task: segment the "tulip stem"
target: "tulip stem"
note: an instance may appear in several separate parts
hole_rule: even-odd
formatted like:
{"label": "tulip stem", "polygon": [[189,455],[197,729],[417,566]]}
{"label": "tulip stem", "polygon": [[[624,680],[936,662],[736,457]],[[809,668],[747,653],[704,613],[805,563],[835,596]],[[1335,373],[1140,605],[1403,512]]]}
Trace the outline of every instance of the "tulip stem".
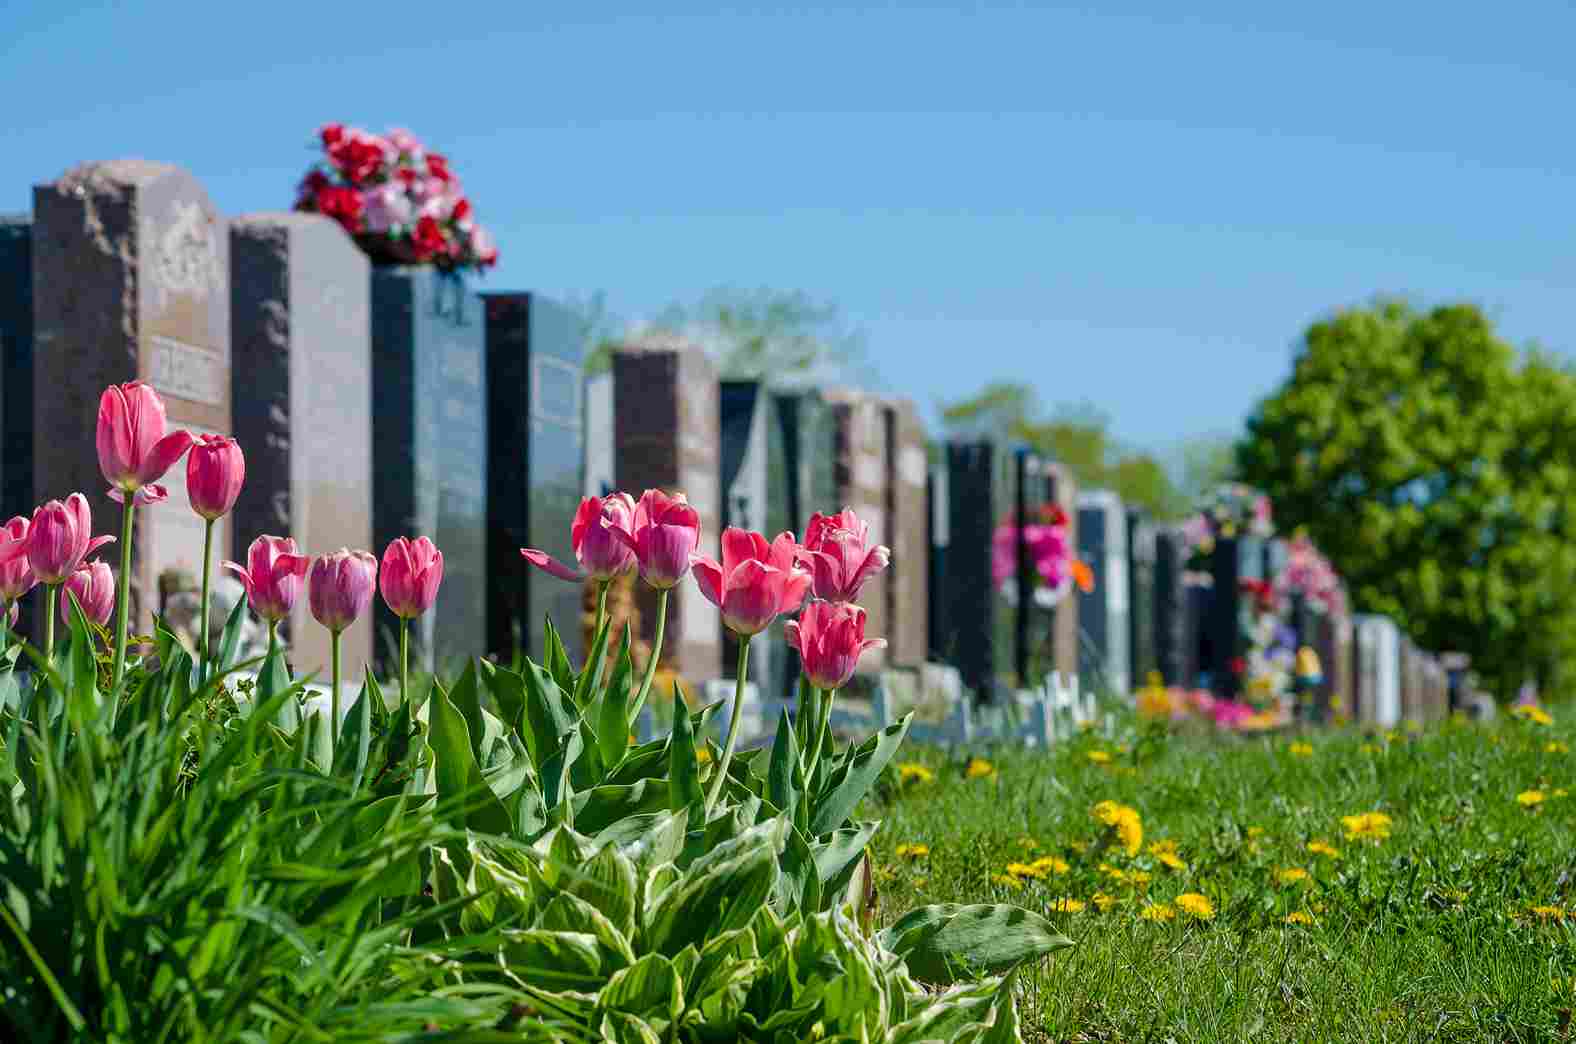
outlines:
{"label": "tulip stem", "polygon": [[670,589],[664,588],[658,590],[657,619],[653,643],[640,688],[630,706],[627,721],[633,726],[641,711],[658,666],[665,636],[665,627]]}
{"label": "tulip stem", "polygon": [[339,739],[341,696],[341,631],[331,629],[331,669],[332,673],[330,734],[332,745],[336,750]]}
{"label": "tulip stem", "polygon": [[[121,569],[119,577],[118,609],[113,676],[113,687],[118,688],[124,675],[128,630],[131,567],[136,494],[132,491],[123,491],[123,516],[121,558]],[[53,612],[51,612],[51,627],[53,620]]]}
{"label": "tulip stem", "polygon": [[200,667],[199,674],[199,685],[206,684],[208,676],[209,644],[209,624],[212,544],[215,521],[208,518],[205,525],[204,556],[202,578],[199,642],[198,646]]}
{"label": "tulip stem", "polygon": [[[723,790],[734,751],[742,715],[742,709],[747,681],[748,652],[752,636],[740,635],[736,687],[723,753],[705,805],[707,815],[716,804]],[[675,702],[675,713],[687,712],[679,700]]]}
{"label": "tulip stem", "polygon": [[400,690],[402,705],[408,706],[408,639],[409,619],[402,616],[400,620],[400,640],[399,644],[400,662]]}
{"label": "tulip stem", "polygon": [[607,617],[606,611],[608,591],[612,580],[600,580],[599,585],[596,628],[593,634],[593,642],[596,635],[600,634]]}
{"label": "tulip stem", "polygon": [[279,624],[278,619],[270,619],[268,623],[268,633],[269,637],[268,646],[268,655],[271,659],[277,650],[277,631]]}
{"label": "tulip stem", "polygon": [[0,608],[0,652],[6,651],[10,644],[11,634],[9,624],[9,614],[15,601],[6,601]]}
{"label": "tulip stem", "polygon": [[51,584],[46,586],[46,605],[44,639],[44,656],[47,662],[52,660],[54,645],[55,617],[56,616],[59,585]]}
{"label": "tulip stem", "polygon": [[818,690],[819,718],[814,744],[810,753],[809,763],[806,769],[806,781],[812,780],[822,754],[828,734],[831,709],[837,689]]}

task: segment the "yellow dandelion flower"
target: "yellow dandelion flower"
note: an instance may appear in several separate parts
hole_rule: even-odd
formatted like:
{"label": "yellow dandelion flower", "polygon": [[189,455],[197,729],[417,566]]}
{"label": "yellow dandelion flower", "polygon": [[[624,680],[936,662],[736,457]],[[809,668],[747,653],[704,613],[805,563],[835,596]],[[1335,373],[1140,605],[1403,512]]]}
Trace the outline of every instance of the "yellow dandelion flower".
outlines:
{"label": "yellow dandelion flower", "polygon": [[1105,874],[1113,880],[1118,881],[1123,881],[1127,879],[1127,873],[1120,869],[1112,866],[1106,863],[1102,863],[1097,867],[1098,871]]}
{"label": "yellow dandelion flower", "polygon": [[1297,867],[1288,867],[1276,871],[1275,875],[1278,882],[1284,885],[1288,885],[1311,880],[1311,874],[1305,869]]}
{"label": "yellow dandelion flower", "polygon": [[894,853],[899,857],[904,858],[917,859],[926,857],[931,853],[928,845],[917,843],[904,843],[897,846]]}
{"label": "yellow dandelion flower", "polygon": [[1546,921],[1557,921],[1562,920],[1567,916],[1567,912],[1560,907],[1545,905],[1537,905],[1529,908],[1527,914],[1533,918]]}
{"label": "yellow dandelion flower", "polygon": [[1383,739],[1388,743],[1394,743],[1400,741],[1402,738],[1402,734],[1394,730],[1389,730],[1384,733]]}
{"label": "yellow dandelion flower", "polygon": [[1321,840],[1313,840],[1307,846],[1307,850],[1314,854],[1327,856],[1331,858],[1338,858],[1340,854],[1338,849]]}
{"label": "yellow dandelion flower", "polygon": [[1165,853],[1169,853],[1175,856],[1180,851],[1177,842],[1171,839],[1161,839],[1150,843],[1147,848],[1148,853],[1157,857]]}
{"label": "yellow dandelion flower", "polygon": [[1188,868],[1186,863],[1178,856],[1169,852],[1163,852],[1156,857],[1162,864],[1173,870],[1184,871]]}
{"label": "yellow dandelion flower", "polygon": [[989,760],[976,757],[970,759],[965,770],[965,774],[968,779],[974,779],[992,776],[995,772],[995,768]]}
{"label": "yellow dandelion flower", "polygon": [[1544,749],[1546,753],[1555,754],[1564,754],[1569,753],[1570,748],[1567,744],[1561,741],[1551,741],[1546,744]]}
{"label": "yellow dandelion flower", "polygon": [[1512,708],[1511,712],[1513,716],[1541,726],[1548,726],[1553,724],[1553,718],[1545,709],[1534,704],[1522,704]]}
{"label": "yellow dandelion flower", "polygon": [[1284,924],[1307,926],[1314,924],[1314,919],[1312,915],[1305,911],[1294,911],[1287,914],[1283,919]]}
{"label": "yellow dandelion flower", "polygon": [[1568,792],[1563,788],[1557,788],[1550,793],[1553,798],[1562,798],[1566,797]]}
{"label": "yellow dandelion flower", "polygon": [[1011,862],[1007,864],[1006,871],[1008,875],[1020,880],[1025,878],[1042,879],[1046,876],[1046,870],[1035,865],[1018,862]]}
{"label": "yellow dandelion flower", "polygon": [[1382,842],[1390,837],[1393,820],[1386,814],[1378,812],[1368,812],[1342,817],[1342,823],[1345,829],[1347,840],[1361,840],[1366,839]]}
{"label": "yellow dandelion flower", "polygon": [[1098,891],[1091,896],[1091,900],[1095,905],[1099,912],[1108,912],[1118,901],[1116,897],[1102,891]]}
{"label": "yellow dandelion flower", "polygon": [[1258,826],[1249,826],[1246,831],[1246,836],[1251,839],[1262,836],[1265,832],[1265,828]]}
{"label": "yellow dandelion flower", "polygon": [[1516,796],[1516,801],[1526,808],[1532,808],[1540,804],[1546,799],[1546,795],[1540,790],[1528,790],[1520,793]]}
{"label": "yellow dandelion flower", "polygon": [[1112,754],[1103,750],[1091,750],[1086,753],[1087,759],[1092,763],[1101,765],[1108,764],[1112,761]]}
{"label": "yellow dandelion flower", "polygon": [[929,783],[935,780],[934,772],[926,766],[911,762],[905,762],[898,765],[900,783],[904,785]]}
{"label": "yellow dandelion flower", "polygon": [[1196,919],[1203,920],[1211,920],[1215,915],[1215,910],[1210,900],[1204,895],[1197,893],[1183,893],[1176,898],[1175,902],[1177,907],[1183,912]]}
{"label": "yellow dandelion flower", "polygon": [[1069,873],[1070,865],[1063,859],[1053,856],[1043,856],[1033,861],[1030,865],[1044,871],[1049,871],[1058,875]]}
{"label": "yellow dandelion flower", "polygon": [[1363,742],[1359,748],[1362,753],[1373,754],[1383,754],[1383,748],[1376,744],[1368,742]]}
{"label": "yellow dandelion flower", "polygon": [[1122,843],[1130,857],[1137,854],[1142,847],[1143,830],[1140,816],[1134,808],[1108,800],[1097,803],[1090,813],[1099,821],[1112,830]]}
{"label": "yellow dandelion flower", "polygon": [[1052,912],[1067,913],[1076,913],[1081,912],[1086,908],[1086,904],[1081,900],[1063,897],[1051,901],[1049,908]]}
{"label": "yellow dandelion flower", "polygon": [[1015,890],[1021,890],[1024,886],[1022,881],[1016,878],[1006,874],[996,874],[991,877],[993,883]]}
{"label": "yellow dandelion flower", "polygon": [[914,879],[913,884],[916,889],[925,885],[928,879],[922,876]]}
{"label": "yellow dandelion flower", "polygon": [[1139,913],[1140,918],[1148,921],[1159,922],[1166,922],[1174,920],[1176,916],[1176,910],[1168,904],[1147,904]]}
{"label": "yellow dandelion flower", "polygon": [[1029,837],[1019,838],[1018,844],[1020,848],[1027,852],[1034,852],[1038,847],[1038,843]]}
{"label": "yellow dandelion flower", "polygon": [[1139,870],[1128,871],[1127,880],[1140,887],[1144,886],[1151,882],[1153,876],[1150,872]]}
{"label": "yellow dandelion flower", "polygon": [[1307,757],[1313,755],[1313,748],[1311,744],[1304,742],[1293,742],[1287,749],[1288,753],[1294,756]]}

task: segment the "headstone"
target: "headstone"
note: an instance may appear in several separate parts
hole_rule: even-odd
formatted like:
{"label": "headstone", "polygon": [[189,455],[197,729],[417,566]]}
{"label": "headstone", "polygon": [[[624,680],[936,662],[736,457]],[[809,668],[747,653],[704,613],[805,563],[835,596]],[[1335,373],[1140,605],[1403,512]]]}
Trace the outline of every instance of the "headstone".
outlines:
{"label": "headstone", "polygon": [[1202,667],[1209,674],[1212,689],[1219,698],[1235,699],[1241,694],[1243,680],[1239,671],[1245,651],[1241,622],[1242,602],[1239,582],[1245,578],[1257,579],[1255,574],[1262,571],[1259,543],[1252,537],[1218,539],[1211,555],[1211,573],[1213,581],[1210,591],[1203,646]]}
{"label": "headstone", "polygon": [[[768,433],[767,506],[768,529],[773,533],[789,529],[802,541],[812,512],[828,513],[838,510],[834,465],[836,449],[836,425],[832,409],[813,388],[774,391],[771,396],[773,433]],[[775,696],[791,703],[797,699],[799,664],[798,655],[789,650],[782,658],[781,687]]]}
{"label": "headstone", "polygon": [[33,431],[34,417],[33,352],[32,223],[30,216],[0,216],[0,431],[5,441],[0,449],[0,521],[19,515],[30,515],[37,502],[33,488]]}
{"label": "headstone", "polygon": [[584,657],[581,628],[573,625],[580,613],[581,590],[528,566],[519,554],[520,547],[542,548],[564,562],[573,562],[571,529],[583,486],[584,419],[582,413],[584,334],[577,316],[565,306],[536,292],[482,294],[485,311],[487,415],[487,650],[507,660],[518,647],[537,656],[545,646],[545,620],[552,619],[573,663]]}
{"label": "headstone", "polygon": [[948,471],[944,460],[939,464],[931,466],[927,477],[927,511],[928,519],[927,536],[929,549],[928,562],[927,618],[928,628],[927,659],[933,662],[945,659],[943,654],[945,625],[948,616],[945,604],[947,551],[950,542],[949,525]]}
{"label": "headstone", "polygon": [[991,442],[950,442],[946,447],[946,531],[944,583],[933,604],[940,618],[938,658],[957,667],[963,683],[979,699],[990,699],[1000,669],[1010,669],[1011,645],[995,641],[995,623],[1000,596],[992,580],[992,537],[1003,507],[995,501],[995,475],[1004,465]]}
{"label": "headstone", "polygon": [[912,666],[925,662],[928,649],[929,571],[926,483],[929,467],[924,430],[912,401],[900,398],[886,401],[884,409],[887,472],[885,514],[889,522],[887,542],[891,550],[890,576],[885,586],[888,633],[887,659],[890,663]]}
{"label": "headstone", "polygon": [[[428,536],[444,554],[444,576],[435,611],[424,614],[412,626],[412,662],[450,675],[463,658],[486,653],[488,401],[486,389],[485,318],[480,298],[459,278],[430,268],[393,266],[372,269],[373,435],[373,530],[376,555],[397,537]],[[377,601],[375,656],[389,654],[399,621]]]}
{"label": "headstone", "polygon": [[[226,555],[243,562],[248,544],[259,534],[292,535],[306,554],[317,555],[342,548],[372,550],[372,414],[369,264],[362,252],[336,222],[322,216],[296,213],[263,213],[238,217],[230,222],[232,383],[234,433],[246,456],[247,478],[231,518],[233,542]],[[320,672],[327,679],[331,667],[329,633],[311,620],[306,598],[301,600],[289,625],[292,665],[298,673]],[[372,654],[373,621],[365,617],[343,632],[341,678],[359,679]]]}
{"label": "headstone", "polygon": [[[614,402],[615,486],[636,493],[650,487],[685,493],[701,518],[700,554],[718,555],[720,528],[718,391],[715,367],[699,348],[674,343],[619,348],[614,355]],[[717,613],[690,580],[672,589],[661,663],[679,673],[695,692],[700,684],[722,675],[722,658]],[[655,593],[641,583],[638,588],[644,637],[653,638],[656,619]]]}
{"label": "headstone", "polygon": [[[881,403],[875,397],[850,389],[829,389],[824,396],[831,403],[836,435],[834,474],[836,510],[850,506],[869,527],[870,544],[891,544],[890,519],[886,513],[888,468],[886,430]],[[867,610],[867,635],[886,636],[891,630],[888,611],[890,575],[882,573],[864,587],[859,603]],[[887,652],[874,649],[860,658],[860,672],[878,671],[887,661]]]}
{"label": "headstone", "polygon": [[1079,669],[1080,676],[1087,684],[1104,687],[1109,692],[1126,694],[1130,689],[1130,665],[1128,645],[1128,597],[1126,547],[1127,519],[1120,497],[1108,490],[1091,490],[1080,495],[1078,503],[1080,541],[1078,551],[1095,576],[1091,592],[1079,592],[1080,614],[1084,640]]}
{"label": "headstone", "polygon": [[1355,617],[1359,719],[1363,724],[1389,728],[1398,725],[1402,718],[1401,636],[1394,622],[1385,616],[1362,614]]}
{"label": "headstone", "polygon": [[1127,511],[1126,548],[1128,563],[1128,624],[1130,663],[1130,685],[1135,689],[1144,684],[1152,673],[1159,669],[1153,621],[1154,609],[1156,557],[1156,528],[1141,509],[1131,508]]}
{"label": "headstone", "polygon": [[587,378],[584,388],[584,406],[585,470],[582,496],[603,496],[616,491],[615,481],[614,422],[613,375],[610,371]]}
{"label": "headstone", "polygon": [[1153,637],[1155,663],[1165,685],[1191,687],[1193,680],[1185,675],[1187,606],[1184,576],[1187,553],[1185,540],[1179,530],[1172,526],[1158,526],[1154,533],[1154,564],[1152,601],[1147,627]]}
{"label": "headstone", "polygon": [[[762,532],[769,541],[789,527],[783,524],[784,509],[772,503],[771,492],[782,485],[771,481],[770,457],[774,442],[781,453],[781,430],[771,422],[771,404],[764,384],[753,381],[723,381],[719,383],[719,453],[722,526]],[[776,693],[784,690],[783,620],[779,618],[760,641],[753,642],[749,666],[749,677],[763,692]],[[719,625],[726,676],[733,676],[738,651],[736,638]]]}
{"label": "headstone", "polygon": [[1447,712],[1465,711],[1469,709],[1467,674],[1470,668],[1471,660],[1469,655],[1456,651],[1440,653],[1441,666],[1445,674],[1447,697]]}
{"label": "headstone", "polygon": [[[1055,670],[1065,677],[1070,677],[1078,672],[1082,639],[1080,608],[1080,599],[1071,594],[1061,599],[1054,610],[1052,662]],[[1071,548],[1078,548],[1081,530],[1078,517],[1078,486],[1070,473],[1062,465],[1047,461],[1042,467],[1048,486],[1048,498],[1061,508],[1067,519],[1067,540]]]}
{"label": "headstone", "polygon": [[[53,499],[81,490],[89,499],[96,532],[118,533],[121,508],[107,497],[93,441],[99,397],[108,384],[146,379],[164,398],[170,427],[227,434],[231,431],[229,239],[225,224],[199,183],[181,168],[141,159],[79,164],[53,183],[35,186],[33,235],[34,345],[33,361],[34,499]],[[185,466],[177,465],[167,474],[168,501],[138,509],[133,550],[134,632],[150,630],[161,575],[200,575],[204,522],[190,510],[184,487]],[[216,553],[228,546],[228,530],[220,523]]]}

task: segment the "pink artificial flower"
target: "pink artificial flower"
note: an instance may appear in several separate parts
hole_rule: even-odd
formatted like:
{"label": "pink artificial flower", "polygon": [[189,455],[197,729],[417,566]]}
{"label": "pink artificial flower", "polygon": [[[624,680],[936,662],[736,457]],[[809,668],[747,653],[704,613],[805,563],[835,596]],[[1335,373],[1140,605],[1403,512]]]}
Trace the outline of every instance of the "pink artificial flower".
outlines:
{"label": "pink artificial flower", "polygon": [[[116,605],[115,578],[109,565],[101,561],[83,562],[66,580],[64,589],[75,596],[88,620],[101,627],[107,626]],[[68,628],[71,624],[71,600],[62,594],[59,605],[60,619]]]}
{"label": "pink artificial flower", "polygon": [[423,536],[413,540],[401,536],[390,543],[384,553],[379,577],[381,590],[385,603],[392,612],[404,619],[416,618],[433,607],[443,576],[443,556],[428,537]]}
{"label": "pink artificial flower", "polygon": [[865,639],[866,612],[862,607],[846,602],[811,601],[797,620],[790,620],[785,626],[787,643],[799,652],[806,675],[812,685],[823,690],[835,690],[845,685],[854,673],[861,655],[865,650],[884,648],[887,643],[882,639]]}
{"label": "pink artificial flower", "polygon": [[584,572],[577,571],[559,562],[544,551],[522,547],[521,554],[530,563],[560,579],[577,582],[590,578],[605,581],[634,571],[638,565],[635,550],[630,546],[629,535],[636,507],[634,500],[626,493],[615,493],[605,497],[587,497],[582,500],[572,524],[571,541],[574,554]]}
{"label": "pink artificial flower", "polygon": [[256,538],[249,547],[246,567],[229,560],[222,565],[237,577],[246,590],[250,606],[259,617],[274,622],[287,618],[297,602],[310,559],[299,553],[294,538],[263,535]]}
{"label": "pink artificial flower", "polygon": [[27,556],[28,534],[31,520],[24,516],[16,516],[0,528],[0,603],[13,603],[31,590],[37,582]]}
{"label": "pink artificial flower", "polygon": [[890,550],[885,546],[869,547],[869,524],[859,518],[853,509],[845,507],[841,512],[831,515],[813,514],[808,526],[801,557],[811,567],[815,596],[824,600],[838,602],[856,602],[864,585],[890,563]]}
{"label": "pink artificial flower", "polygon": [[698,514],[681,492],[670,496],[659,489],[647,489],[635,506],[628,531],[615,530],[637,557],[640,578],[650,586],[659,590],[673,588],[688,572],[700,539],[700,522]]}
{"label": "pink artificial flower", "polygon": [[364,194],[364,217],[367,231],[379,234],[386,233],[395,228],[409,225],[413,219],[413,207],[408,195],[398,182],[387,182],[367,190]]}
{"label": "pink artificial flower", "polygon": [[162,399],[149,384],[139,381],[109,386],[101,396],[97,420],[96,445],[101,472],[111,487],[108,496],[121,503],[125,493],[133,494],[137,503],[153,503],[166,499],[167,491],[156,483],[192,446],[193,436],[184,430],[166,434],[166,412]]}
{"label": "pink artificial flower", "polygon": [[50,585],[62,584],[92,551],[116,539],[112,536],[91,537],[91,514],[87,499],[80,493],[73,493],[64,501],[52,500],[36,509],[28,528],[26,552],[30,566],[38,582]]}
{"label": "pink artificial flower", "polygon": [[795,564],[803,551],[790,533],[784,532],[769,544],[762,534],[729,527],[722,535],[722,562],[696,555],[692,559],[697,584],[702,594],[721,610],[724,626],[737,634],[748,637],[765,630],[779,614],[793,612],[802,604],[812,584],[811,574]]}

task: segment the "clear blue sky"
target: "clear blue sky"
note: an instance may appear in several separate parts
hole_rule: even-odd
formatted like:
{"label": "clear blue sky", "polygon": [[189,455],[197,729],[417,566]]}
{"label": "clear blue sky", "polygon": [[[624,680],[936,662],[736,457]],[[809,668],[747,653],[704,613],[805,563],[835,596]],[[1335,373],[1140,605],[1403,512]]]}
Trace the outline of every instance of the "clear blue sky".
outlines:
{"label": "clear blue sky", "polygon": [[720,284],[800,289],[836,302],[864,329],[885,383],[928,406],[997,377],[1030,379],[1048,402],[1088,400],[1110,413],[1119,436],[1158,449],[1187,434],[1235,429],[1250,406],[1286,374],[1292,342],[1313,317],[1380,292],[1481,302],[1511,339],[1569,351],[1576,270],[1575,10],[1567,3],[1196,3],[1190,16],[1165,1],[943,7],[907,3],[713,9],[677,4],[212,3],[63,4],[16,0],[0,5],[0,98],[5,98],[0,210],[26,210],[31,186],[84,159],[139,155],[189,167],[227,213],[287,206],[320,122],[407,126],[450,155],[504,255],[491,287],[606,294],[617,313],[636,318]]}

